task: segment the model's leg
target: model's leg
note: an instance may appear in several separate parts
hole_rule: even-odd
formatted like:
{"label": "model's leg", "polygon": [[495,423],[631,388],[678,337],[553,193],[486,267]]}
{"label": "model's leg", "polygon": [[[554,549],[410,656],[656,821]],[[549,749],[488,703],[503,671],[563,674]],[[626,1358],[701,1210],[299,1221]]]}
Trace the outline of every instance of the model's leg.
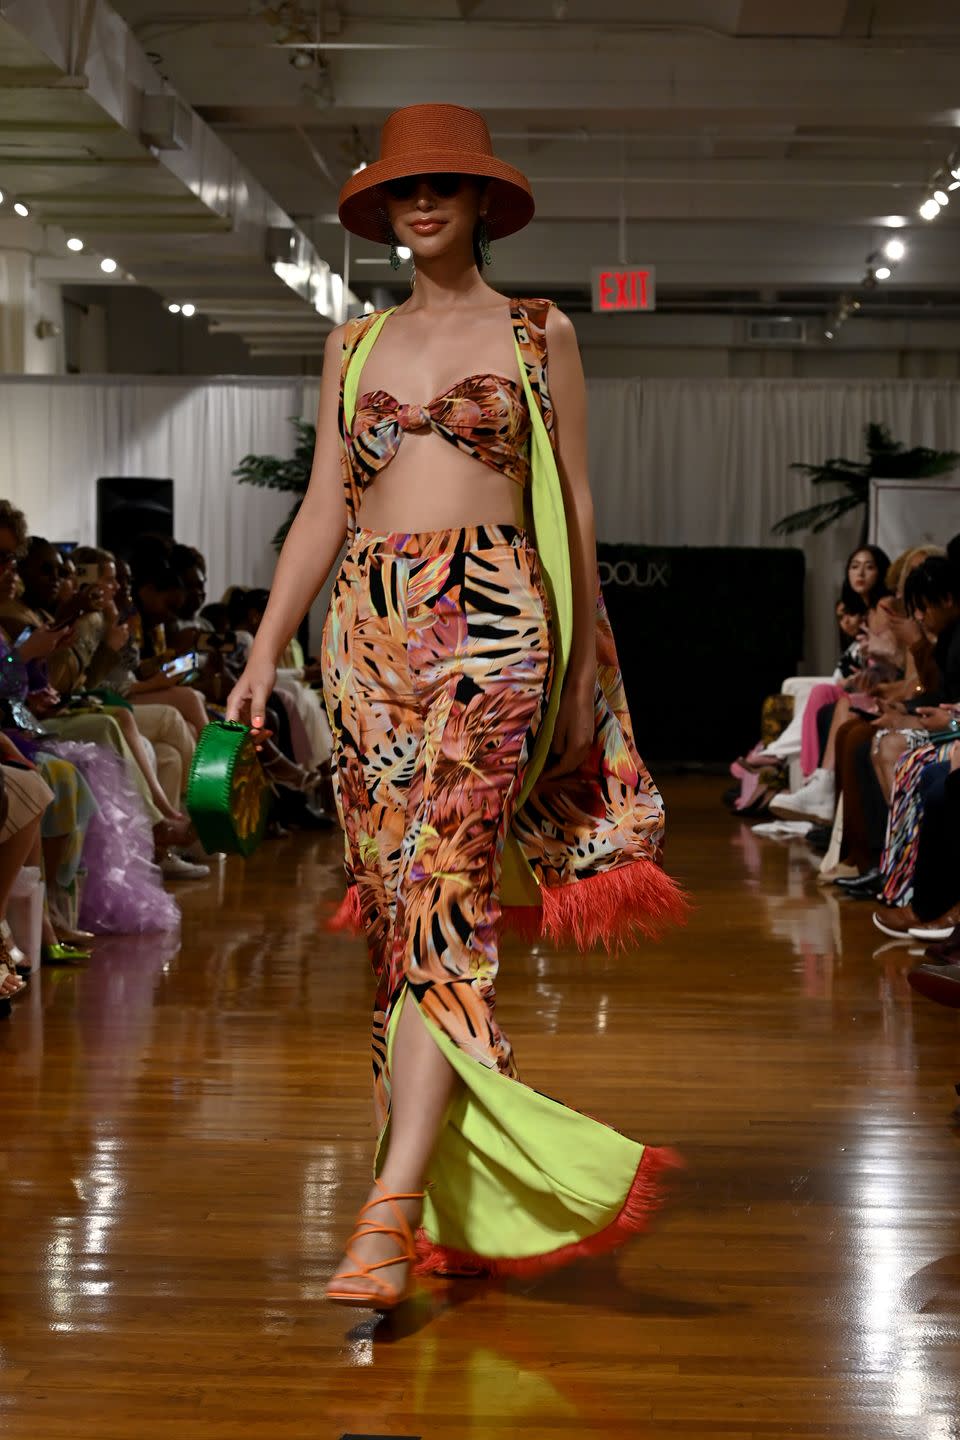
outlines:
{"label": "model's leg", "polygon": [[[430,1032],[436,1026],[481,1064],[514,1074],[510,1045],[491,1017],[497,967],[498,882],[504,837],[545,698],[550,656],[543,602],[529,553],[503,545],[475,557],[467,553],[460,581],[409,606],[409,652],[418,710],[424,717],[424,733],[409,794],[391,968],[394,999],[403,994],[403,1007],[392,1037],[390,1129],[379,1178],[388,1191],[408,1194],[422,1189],[433,1151],[458,1080]],[[352,1246],[355,1256],[369,1262],[398,1253],[395,1238],[370,1235]],[[376,1272],[381,1279],[401,1290],[406,1277],[405,1261]],[[411,1225],[420,1213],[418,1200],[399,1202]],[[382,1224],[390,1224],[389,1207],[383,1203],[369,1213]],[[371,1287],[358,1278],[347,1287],[366,1294]]]}

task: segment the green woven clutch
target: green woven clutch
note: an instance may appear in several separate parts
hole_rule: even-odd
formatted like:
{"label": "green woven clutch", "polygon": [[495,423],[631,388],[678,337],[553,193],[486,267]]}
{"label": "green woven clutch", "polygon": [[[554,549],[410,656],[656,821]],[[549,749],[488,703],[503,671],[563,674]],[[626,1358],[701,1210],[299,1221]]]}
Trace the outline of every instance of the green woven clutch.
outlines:
{"label": "green woven clutch", "polygon": [[263,838],[269,811],[270,785],[264,773],[248,727],[242,724],[218,721],[207,724],[201,732],[192,764],[186,796],[186,806],[201,842],[208,853],[222,851],[249,856]]}

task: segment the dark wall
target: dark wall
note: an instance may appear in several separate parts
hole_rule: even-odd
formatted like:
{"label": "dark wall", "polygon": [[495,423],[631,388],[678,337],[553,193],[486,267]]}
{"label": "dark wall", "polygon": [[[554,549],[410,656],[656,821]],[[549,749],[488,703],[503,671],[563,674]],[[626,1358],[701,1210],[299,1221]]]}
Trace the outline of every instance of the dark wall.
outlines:
{"label": "dark wall", "polygon": [[602,590],[615,637],[640,753],[653,760],[709,762],[730,760],[751,746],[759,736],[760,709],[765,696],[778,691],[785,676],[796,674],[803,642],[804,556],[794,549],[617,546],[602,543],[598,548]]}

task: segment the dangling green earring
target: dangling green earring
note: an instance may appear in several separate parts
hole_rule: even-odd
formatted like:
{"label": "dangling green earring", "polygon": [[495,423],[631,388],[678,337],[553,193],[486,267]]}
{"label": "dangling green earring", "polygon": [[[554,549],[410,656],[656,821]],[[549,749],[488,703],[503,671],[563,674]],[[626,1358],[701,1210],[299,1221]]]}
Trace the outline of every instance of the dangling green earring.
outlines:
{"label": "dangling green earring", "polygon": [[396,240],[391,241],[389,256],[389,261],[391,269],[395,271],[400,268],[401,260],[398,251]]}
{"label": "dangling green earring", "polygon": [[477,235],[477,239],[484,265],[488,267],[492,264],[492,255],[485,218],[481,218]]}

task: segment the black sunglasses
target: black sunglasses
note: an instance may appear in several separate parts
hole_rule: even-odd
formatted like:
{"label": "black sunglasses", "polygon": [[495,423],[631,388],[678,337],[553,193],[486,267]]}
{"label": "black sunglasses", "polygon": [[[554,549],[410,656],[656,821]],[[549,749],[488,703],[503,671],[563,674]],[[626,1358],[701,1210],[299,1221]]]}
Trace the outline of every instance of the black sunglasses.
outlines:
{"label": "black sunglasses", "polygon": [[421,181],[425,182],[435,197],[439,199],[450,199],[460,191],[464,178],[462,174],[453,172],[444,172],[406,176],[384,182],[384,189],[396,200],[410,200],[416,192]]}

